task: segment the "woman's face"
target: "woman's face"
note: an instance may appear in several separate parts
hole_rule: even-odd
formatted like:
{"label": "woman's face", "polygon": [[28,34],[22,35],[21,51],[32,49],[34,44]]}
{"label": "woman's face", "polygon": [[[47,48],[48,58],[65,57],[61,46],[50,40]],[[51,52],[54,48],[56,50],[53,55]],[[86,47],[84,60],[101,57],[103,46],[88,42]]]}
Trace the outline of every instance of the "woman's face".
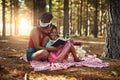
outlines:
{"label": "woman's face", "polygon": [[50,38],[54,40],[57,39],[57,30],[56,29],[52,29],[50,33]]}
{"label": "woman's face", "polygon": [[51,29],[51,27],[44,27],[46,28],[41,28],[43,33],[48,34],[50,33]]}

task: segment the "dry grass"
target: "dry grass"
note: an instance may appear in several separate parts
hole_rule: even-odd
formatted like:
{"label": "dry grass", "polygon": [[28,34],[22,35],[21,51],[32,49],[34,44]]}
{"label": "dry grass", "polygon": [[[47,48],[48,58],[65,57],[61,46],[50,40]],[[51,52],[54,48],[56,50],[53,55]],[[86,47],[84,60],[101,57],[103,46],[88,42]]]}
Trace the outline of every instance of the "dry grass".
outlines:
{"label": "dry grass", "polygon": [[[26,37],[9,37],[11,38],[6,38],[6,40],[0,40],[0,80],[25,80],[25,77],[28,77],[29,79],[30,80],[120,80],[120,61],[118,60],[106,59],[102,59],[105,61],[110,63],[110,66],[106,68],[98,68],[80,67],[72,67],[68,69],[64,70],[54,71],[49,71],[33,72],[33,70],[30,65],[30,64],[25,62],[21,60],[20,59],[21,56],[25,56],[26,47],[27,39]],[[99,58],[101,54],[102,54],[104,46],[104,38],[100,38],[86,37],[74,37],[75,40],[79,40],[83,42],[83,47],[88,53],[89,54],[96,54]],[[26,80],[28,80],[27,78]]]}

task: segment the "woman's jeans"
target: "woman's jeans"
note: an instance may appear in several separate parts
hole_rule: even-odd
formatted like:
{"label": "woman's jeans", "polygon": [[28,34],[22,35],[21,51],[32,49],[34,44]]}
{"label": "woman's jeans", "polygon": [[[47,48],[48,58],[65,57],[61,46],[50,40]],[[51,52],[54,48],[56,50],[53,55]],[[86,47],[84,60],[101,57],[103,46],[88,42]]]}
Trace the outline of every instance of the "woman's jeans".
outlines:
{"label": "woman's jeans", "polygon": [[33,52],[34,54],[37,50],[34,48],[28,48],[26,52],[27,52],[27,59],[28,61],[32,61],[32,58]]}

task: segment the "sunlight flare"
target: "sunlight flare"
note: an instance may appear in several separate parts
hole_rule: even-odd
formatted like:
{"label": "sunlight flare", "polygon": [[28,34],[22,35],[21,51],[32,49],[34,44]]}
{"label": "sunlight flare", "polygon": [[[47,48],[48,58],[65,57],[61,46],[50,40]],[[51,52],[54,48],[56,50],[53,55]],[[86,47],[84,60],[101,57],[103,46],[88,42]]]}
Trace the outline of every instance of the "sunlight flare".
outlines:
{"label": "sunlight flare", "polygon": [[21,17],[23,18],[20,18],[19,25],[19,35],[29,35],[29,33],[32,27],[30,21],[25,18]]}

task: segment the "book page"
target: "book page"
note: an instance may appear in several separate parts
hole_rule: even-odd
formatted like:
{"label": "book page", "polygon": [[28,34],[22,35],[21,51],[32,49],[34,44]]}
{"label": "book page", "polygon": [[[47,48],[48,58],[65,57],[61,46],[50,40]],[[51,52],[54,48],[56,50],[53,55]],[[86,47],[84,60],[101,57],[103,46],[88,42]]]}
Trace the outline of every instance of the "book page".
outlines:
{"label": "book page", "polygon": [[66,43],[66,39],[62,38],[59,38],[56,40],[55,41],[52,45],[52,46],[57,47],[61,45],[64,45]]}

